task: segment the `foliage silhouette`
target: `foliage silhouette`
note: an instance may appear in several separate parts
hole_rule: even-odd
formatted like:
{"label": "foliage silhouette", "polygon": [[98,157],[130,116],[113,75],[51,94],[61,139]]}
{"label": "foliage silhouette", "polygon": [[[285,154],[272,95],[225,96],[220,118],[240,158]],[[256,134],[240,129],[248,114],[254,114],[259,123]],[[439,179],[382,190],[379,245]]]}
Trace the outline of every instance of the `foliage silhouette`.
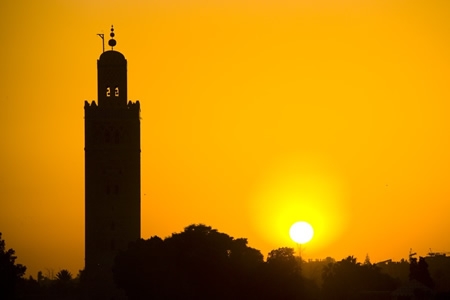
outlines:
{"label": "foliage silhouette", "polygon": [[85,299],[82,294],[79,283],[79,275],[75,279],[68,270],[64,269],[58,272],[52,279],[42,275],[41,271],[38,272],[38,280],[33,279],[31,275],[28,279],[22,279],[18,288],[19,291],[17,299],[37,299],[60,300]]}
{"label": "foliage silhouette", "polygon": [[75,289],[76,289],[72,274],[68,271],[68,270],[64,269],[58,272],[55,277],[55,280],[53,280],[50,289],[50,293],[57,297],[55,298],[61,299],[69,297],[71,295],[75,294]]}
{"label": "foliage silhouette", "polygon": [[127,251],[121,252],[116,258],[113,270],[116,285],[125,290],[130,299],[260,299],[305,299],[301,293],[303,288],[299,261],[294,255],[294,250],[290,248],[281,248],[270,253],[267,263],[264,262],[263,257],[260,251],[247,246],[247,240],[241,238],[235,239],[208,226],[200,224],[187,226],[183,232],[174,234],[163,240],[158,237],[153,237],[147,240],[140,240],[130,245]]}
{"label": "foliage silhouette", "polygon": [[6,250],[6,242],[2,239],[2,235],[0,232],[0,299],[11,299],[15,296],[16,288],[26,271],[26,267],[20,264],[16,264],[15,261],[17,257],[15,255],[15,250],[11,249]]}
{"label": "foliage silhouette", "polygon": [[263,282],[264,290],[263,299],[315,299],[318,294],[318,286],[311,280],[307,280],[302,276],[301,267],[301,258],[296,256],[293,248],[282,247],[272,251],[269,253],[263,274],[265,277]]}
{"label": "foliage silhouette", "polygon": [[324,299],[333,299],[337,300],[342,299],[348,299],[357,295],[365,291],[393,291],[400,283],[381,271],[375,264],[371,264],[367,261],[362,265],[352,256],[350,256],[336,263],[329,263],[323,270],[323,283],[322,290]]}
{"label": "foliage silhouette", "polygon": [[413,257],[410,260],[410,271],[409,278],[410,280],[414,280],[414,279],[420,282],[426,286],[430,288],[434,288],[434,284],[433,279],[432,279],[428,270],[428,265],[424,258],[422,257],[419,258],[419,261],[417,261],[417,258]]}
{"label": "foliage silhouette", "polygon": [[59,281],[66,282],[71,280],[72,279],[72,275],[68,270],[64,269],[62,270],[60,270],[56,275],[56,279]]}
{"label": "foliage silhouette", "polygon": [[116,284],[125,290],[130,299],[142,299],[146,298],[163,299],[188,299],[209,298],[220,299],[233,298],[239,290],[245,293],[242,289],[250,276],[263,261],[263,256],[259,251],[248,247],[246,239],[235,239],[210,227],[203,225],[189,225],[182,233],[175,233],[170,237],[163,240],[158,237],[153,237],[146,241],[140,240],[130,245],[128,250],[119,254],[116,259],[113,271]]}

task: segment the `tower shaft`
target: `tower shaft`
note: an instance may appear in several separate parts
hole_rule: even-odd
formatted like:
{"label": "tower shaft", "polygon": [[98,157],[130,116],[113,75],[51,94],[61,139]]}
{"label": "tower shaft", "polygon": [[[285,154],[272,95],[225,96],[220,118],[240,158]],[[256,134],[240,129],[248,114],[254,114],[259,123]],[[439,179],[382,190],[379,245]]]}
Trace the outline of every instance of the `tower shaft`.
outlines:
{"label": "tower shaft", "polygon": [[90,104],[86,101],[84,106],[85,112],[85,269],[87,276],[93,285],[93,290],[101,291],[111,289],[112,281],[112,269],[115,256],[122,250],[126,250],[129,243],[140,238],[140,105],[139,101],[127,103],[127,61],[121,53],[116,51],[107,51],[102,53],[98,62],[98,104],[94,101]]}

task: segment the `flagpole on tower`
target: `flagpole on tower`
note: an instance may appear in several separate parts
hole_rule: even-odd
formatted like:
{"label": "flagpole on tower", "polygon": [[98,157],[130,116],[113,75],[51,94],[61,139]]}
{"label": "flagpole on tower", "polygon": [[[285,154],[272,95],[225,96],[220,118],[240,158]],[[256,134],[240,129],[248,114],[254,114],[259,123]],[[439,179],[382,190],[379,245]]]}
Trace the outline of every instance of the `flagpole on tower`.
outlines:
{"label": "flagpole on tower", "polygon": [[105,50],[104,38],[104,34],[103,33],[101,34],[97,34],[102,40],[102,52],[106,51]]}

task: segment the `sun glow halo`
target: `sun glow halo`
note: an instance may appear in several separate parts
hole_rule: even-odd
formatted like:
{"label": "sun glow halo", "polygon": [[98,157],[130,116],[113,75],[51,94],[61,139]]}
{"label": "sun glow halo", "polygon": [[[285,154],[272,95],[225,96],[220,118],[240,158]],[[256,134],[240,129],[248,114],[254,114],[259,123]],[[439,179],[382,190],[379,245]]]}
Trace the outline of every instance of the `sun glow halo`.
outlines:
{"label": "sun glow halo", "polygon": [[303,244],[308,242],[313,238],[314,232],[313,228],[312,227],[309,223],[302,221],[298,222],[297,222],[292,225],[289,232],[291,239],[295,242],[299,244]]}

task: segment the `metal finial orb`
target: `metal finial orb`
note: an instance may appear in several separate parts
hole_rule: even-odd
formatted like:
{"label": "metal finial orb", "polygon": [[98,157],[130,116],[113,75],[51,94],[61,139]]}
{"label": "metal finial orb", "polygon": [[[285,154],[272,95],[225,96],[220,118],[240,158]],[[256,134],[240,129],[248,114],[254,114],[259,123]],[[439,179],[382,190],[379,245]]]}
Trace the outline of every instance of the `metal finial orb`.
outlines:
{"label": "metal finial orb", "polygon": [[108,45],[112,47],[116,46],[116,41],[114,39],[115,34],[114,33],[114,28],[112,24],[111,28],[111,32],[110,35],[111,39],[108,41]]}

